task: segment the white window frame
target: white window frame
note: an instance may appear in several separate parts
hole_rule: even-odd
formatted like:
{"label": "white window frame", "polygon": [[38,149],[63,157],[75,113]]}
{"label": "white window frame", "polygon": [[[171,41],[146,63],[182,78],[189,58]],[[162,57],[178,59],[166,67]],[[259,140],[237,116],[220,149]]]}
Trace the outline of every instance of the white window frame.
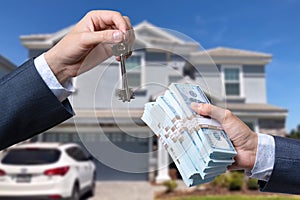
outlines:
{"label": "white window frame", "polygon": [[[244,89],[243,70],[242,65],[221,65],[221,73],[222,83],[224,87],[222,92],[223,96],[228,97],[239,97],[243,98],[244,96]],[[226,86],[225,73],[225,69],[238,69],[239,71],[239,87],[240,91],[239,92],[239,96],[235,95],[226,95]]]}

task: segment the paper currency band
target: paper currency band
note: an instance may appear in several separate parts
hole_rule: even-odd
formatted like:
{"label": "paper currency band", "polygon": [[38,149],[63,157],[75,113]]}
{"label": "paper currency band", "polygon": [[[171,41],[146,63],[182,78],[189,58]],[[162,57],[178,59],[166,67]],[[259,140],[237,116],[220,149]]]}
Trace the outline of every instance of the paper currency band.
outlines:
{"label": "paper currency band", "polygon": [[180,120],[182,119],[178,116],[176,116],[176,117],[172,119],[173,124],[174,123],[179,120]]}
{"label": "paper currency band", "polygon": [[220,127],[215,126],[211,125],[204,124],[196,126],[196,129],[197,131],[201,129],[202,128],[207,128],[217,130],[222,130],[222,128]]}

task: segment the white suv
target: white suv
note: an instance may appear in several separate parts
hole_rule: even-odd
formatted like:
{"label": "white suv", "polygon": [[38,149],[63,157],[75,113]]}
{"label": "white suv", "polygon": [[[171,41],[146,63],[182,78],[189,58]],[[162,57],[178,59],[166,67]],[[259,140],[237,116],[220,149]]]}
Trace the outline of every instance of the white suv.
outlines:
{"label": "white suv", "polygon": [[0,160],[0,199],[66,199],[77,200],[84,195],[85,196],[94,196],[96,171],[94,162],[91,159],[82,149],[79,145],[75,144],[47,143],[28,143],[16,146],[3,152],[3,155]]}

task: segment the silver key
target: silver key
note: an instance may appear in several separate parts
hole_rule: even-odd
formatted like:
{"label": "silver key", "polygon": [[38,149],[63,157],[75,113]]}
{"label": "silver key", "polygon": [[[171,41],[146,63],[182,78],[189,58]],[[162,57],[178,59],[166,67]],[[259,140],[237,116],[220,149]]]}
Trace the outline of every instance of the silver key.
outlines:
{"label": "silver key", "polygon": [[134,94],[131,88],[128,87],[128,81],[126,71],[125,60],[126,62],[126,56],[129,52],[128,46],[123,42],[121,42],[116,44],[112,47],[112,49],[113,55],[118,56],[120,56],[120,60],[122,79],[122,89],[117,90],[116,92],[119,97],[119,99],[125,102],[125,101],[130,102],[131,99],[134,99]]}

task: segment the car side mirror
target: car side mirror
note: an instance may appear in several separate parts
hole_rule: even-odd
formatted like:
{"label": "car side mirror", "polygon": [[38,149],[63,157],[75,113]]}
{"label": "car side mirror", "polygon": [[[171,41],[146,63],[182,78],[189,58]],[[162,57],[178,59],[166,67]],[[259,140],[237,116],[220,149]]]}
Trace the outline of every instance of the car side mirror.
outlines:
{"label": "car side mirror", "polygon": [[94,161],[96,159],[91,155],[89,155],[88,158],[88,160]]}

